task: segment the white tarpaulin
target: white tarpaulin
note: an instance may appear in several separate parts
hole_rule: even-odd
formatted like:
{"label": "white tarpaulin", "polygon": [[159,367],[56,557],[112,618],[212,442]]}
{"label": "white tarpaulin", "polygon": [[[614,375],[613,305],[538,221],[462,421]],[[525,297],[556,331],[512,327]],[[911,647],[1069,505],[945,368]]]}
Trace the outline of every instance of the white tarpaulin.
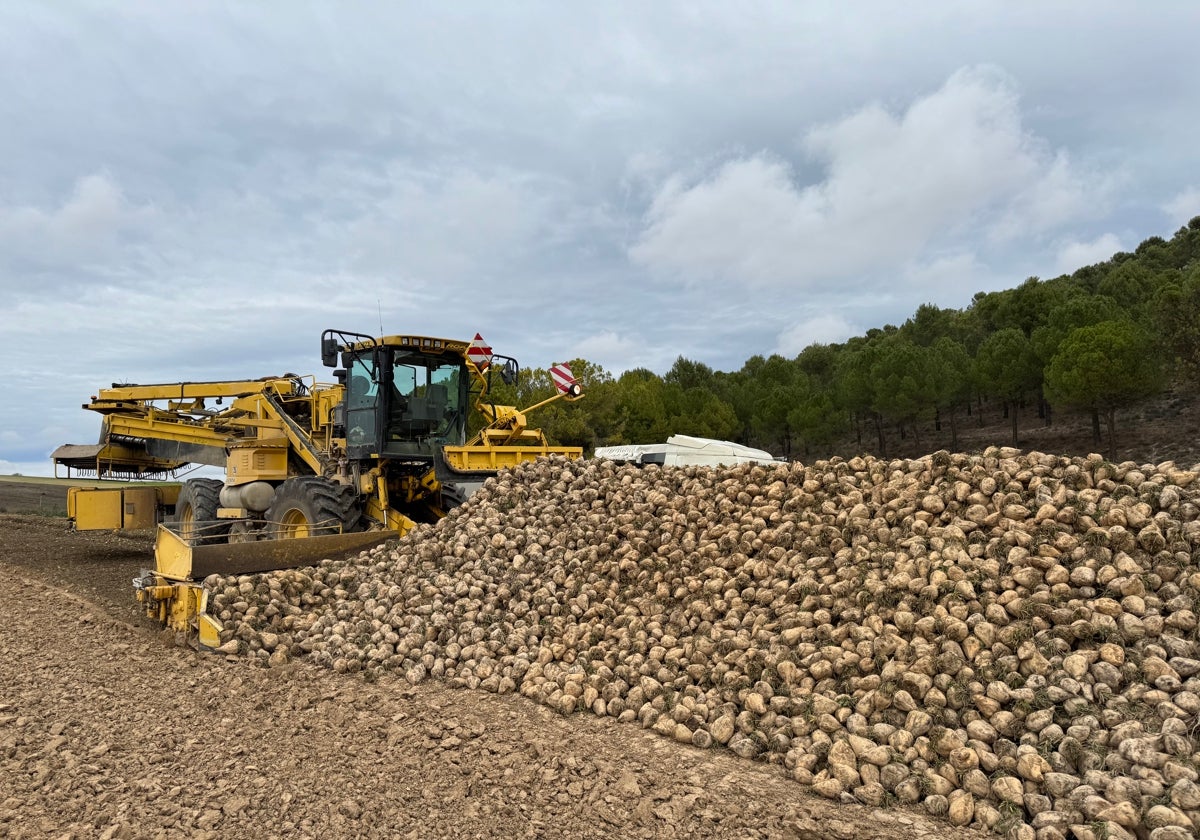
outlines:
{"label": "white tarpaulin", "polygon": [[731,442],[681,435],[673,435],[663,444],[622,445],[596,448],[594,457],[634,463],[654,463],[671,466],[716,466],[720,465],[729,466],[745,463],[778,463],[770,453]]}

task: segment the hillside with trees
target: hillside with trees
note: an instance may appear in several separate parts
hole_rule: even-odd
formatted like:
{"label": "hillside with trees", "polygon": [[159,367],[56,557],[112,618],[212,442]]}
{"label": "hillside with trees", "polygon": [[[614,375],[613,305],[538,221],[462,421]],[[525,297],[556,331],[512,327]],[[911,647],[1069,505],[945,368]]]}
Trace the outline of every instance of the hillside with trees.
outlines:
{"label": "hillside with trees", "polygon": [[[971,451],[993,445],[1067,452],[1100,452],[1115,460],[1199,459],[1192,395],[1200,378],[1200,215],[1167,240],[1156,236],[1143,241],[1136,250],[1049,280],[1031,277],[1012,289],[977,293],[969,306],[960,310],[924,303],[903,324],[883,326],[839,344],[812,344],[795,357],[752,355],[737,372],[718,372],[701,362],[680,357],[664,375],[637,368],[616,377],[586,359],[571,362],[587,391],[587,398],[574,404],[557,403],[539,411],[537,421],[556,442],[592,448],[611,444],[658,442],[675,433],[732,440],[800,460],[869,453],[885,457],[914,456],[942,449]],[[554,393],[546,370],[527,371],[515,388],[500,387],[496,401],[530,405]]]}

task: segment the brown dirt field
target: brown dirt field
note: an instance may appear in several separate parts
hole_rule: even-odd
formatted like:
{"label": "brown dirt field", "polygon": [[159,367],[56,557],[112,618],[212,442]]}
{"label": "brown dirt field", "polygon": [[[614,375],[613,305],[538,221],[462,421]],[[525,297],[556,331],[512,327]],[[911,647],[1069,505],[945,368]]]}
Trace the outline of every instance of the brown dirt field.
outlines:
{"label": "brown dirt field", "polygon": [[0,652],[0,836],[19,838],[550,837],[913,838],[978,838],[985,835],[935,822],[921,812],[834,804],[811,795],[777,767],[747,762],[725,751],[688,748],[629,725],[588,715],[560,716],[521,697],[455,689],[432,681],[413,687],[387,672],[374,681],[297,664],[266,670],[232,659],[175,647],[133,607],[131,578],[151,560],[151,534],[72,533],[63,518],[0,514],[0,612],[6,617]]}
{"label": "brown dirt field", "polygon": [[0,514],[18,514],[22,513],[61,517],[66,516],[68,484],[47,481],[43,482],[22,481],[19,477],[0,476]]}

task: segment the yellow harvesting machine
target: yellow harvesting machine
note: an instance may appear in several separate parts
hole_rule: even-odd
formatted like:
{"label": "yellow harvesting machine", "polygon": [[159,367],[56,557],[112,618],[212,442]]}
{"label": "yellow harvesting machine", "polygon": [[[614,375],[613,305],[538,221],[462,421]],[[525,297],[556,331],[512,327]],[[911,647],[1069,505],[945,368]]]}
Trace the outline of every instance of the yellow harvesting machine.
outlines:
{"label": "yellow harvesting machine", "polygon": [[[557,399],[581,399],[579,383],[557,381],[560,393],[526,410],[491,403],[489,394],[493,374],[512,384],[519,370],[514,359],[493,354],[478,335],[474,342],[406,335],[377,337],[328,329],[321,336],[322,364],[335,368],[333,384],[291,374],[254,380],[137,385],[117,384],[101,391],[83,407],[103,415],[99,444],[62,446],[52,455],[57,469],[104,478],[162,478],[196,464],[224,468],[224,479],[196,478],[174,485],[72,490],[68,511],[78,529],[117,529],[157,525],[155,568],[134,580],[138,598],[148,613],[179,632],[198,633],[201,644],[214,645],[219,629],[206,613],[207,594],[200,582],[211,573],[237,574],[303,565],[323,558],[355,552],[409,532],[419,522],[433,522],[464,501],[498,470],[543,456],[583,457],[581,447],[550,446],[542,431],[527,427],[526,413]],[[468,436],[470,409],[483,415],[484,428]]]}

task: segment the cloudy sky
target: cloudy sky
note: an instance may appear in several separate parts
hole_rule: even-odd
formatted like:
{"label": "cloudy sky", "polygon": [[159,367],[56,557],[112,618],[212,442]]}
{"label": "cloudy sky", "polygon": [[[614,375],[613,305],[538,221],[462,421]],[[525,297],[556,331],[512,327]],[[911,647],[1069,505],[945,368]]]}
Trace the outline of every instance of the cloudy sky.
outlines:
{"label": "cloudy sky", "polygon": [[616,373],[639,365],[664,373],[679,354],[730,371],[756,352],[794,355],[813,341],[833,342],[906,318],[923,302],[963,308],[977,291],[1012,287],[1030,275],[1053,277],[1174,230],[1200,211],[1200,74],[1194,71],[1200,3],[927,2],[295,3],[50,3],[10,0],[0,6],[0,339],[7,361],[0,418],[0,472],[48,473],[50,451],[61,442],[94,442],[99,418],[78,408],[98,388],[114,381],[156,382],[319,372],[318,338],[324,328],[485,338],[529,367],[582,356]]}

